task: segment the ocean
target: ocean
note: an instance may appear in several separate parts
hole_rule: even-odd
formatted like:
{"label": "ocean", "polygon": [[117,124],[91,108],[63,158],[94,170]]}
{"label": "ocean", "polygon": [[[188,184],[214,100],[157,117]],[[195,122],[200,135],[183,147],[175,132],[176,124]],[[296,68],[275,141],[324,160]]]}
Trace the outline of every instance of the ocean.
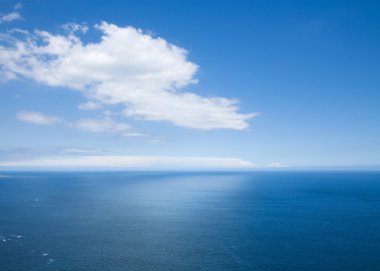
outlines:
{"label": "ocean", "polygon": [[177,271],[194,270],[338,270],[380,270],[380,172],[331,171],[319,172],[286,171],[258,172],[2,172],[0,179],[0,270],[173,270]]}

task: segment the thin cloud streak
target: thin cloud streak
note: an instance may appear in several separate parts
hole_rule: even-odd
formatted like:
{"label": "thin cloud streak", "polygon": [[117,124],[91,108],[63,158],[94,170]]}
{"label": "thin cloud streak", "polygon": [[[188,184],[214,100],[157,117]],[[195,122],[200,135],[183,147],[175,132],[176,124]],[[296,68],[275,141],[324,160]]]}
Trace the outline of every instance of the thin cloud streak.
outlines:
{"label": "thin cloud streak", "polygon": [[42,125],[50,125],[60,123],[62,123],[62,119],[58,117],[45,115],[39,112],[31,111],[22,111],[17,114],[17,119],[21,120],[21,121],[33,124]]}
{"label": "thin cloud streak", "polygon": [[265,167],[270,168],[284,168],[288,167],[287,165],[277,162],[272,162]]}
{"label": "thin cloud streak", "polygon": [[95,132],[120,132],[125,131],[130,129],[129,125],[125,123],[119,123],[111,119],[105,118],[107,119],[82,119],[77,122],[74,126],[79,129],[84,131]]}

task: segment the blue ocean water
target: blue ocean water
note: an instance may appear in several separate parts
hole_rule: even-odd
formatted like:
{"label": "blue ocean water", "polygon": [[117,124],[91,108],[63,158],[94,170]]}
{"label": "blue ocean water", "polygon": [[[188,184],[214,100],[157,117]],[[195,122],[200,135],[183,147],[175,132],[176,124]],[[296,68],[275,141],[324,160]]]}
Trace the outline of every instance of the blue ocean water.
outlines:
{"label": "blue ocean water", "polygon": [[235,270],[380,270],[380,172],[290,172],[210,173],[120,172],[65,173],[53,172],[7,172],[0,179],[0,270]]}

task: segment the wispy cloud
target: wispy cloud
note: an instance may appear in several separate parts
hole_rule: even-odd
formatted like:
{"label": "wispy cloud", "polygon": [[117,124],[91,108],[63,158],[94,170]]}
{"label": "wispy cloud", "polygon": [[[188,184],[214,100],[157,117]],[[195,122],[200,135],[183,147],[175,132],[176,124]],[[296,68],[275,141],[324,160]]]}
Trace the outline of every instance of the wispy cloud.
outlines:
{"label": "wispy cloud", "polygon": [[[77,154],[76,155],[80,154],[81,155],[98,154],[104,152],[106,152],[106,150],[101,150],[92,148],[74,147],[60,147],[62,154],[73,155]],[[55,154],[57,154],[56,152]]]}
{"label": "wispy cloud", "polygon": [[163,137],[150,134],[133,131],[129,131],[122,134],[122,136],[129,138],[143,140],[150,143],[160,143],[165,142],[172,141],[172,140],[166,137]]}
{"label": "wispy cloud", "polygon": [[127,132],[122,134],[124,135],[122,136],[130,137],[145,138],[149,136],[149,135],[143,133],[135,132]]}
{"label": "wispy cloud", "polygon": [[89,102],[82,103],[78,105],[78,109],[85,110],[93,110],[98,109],[102,107],[100,103],[95,102],[91,101],[87,101]]}
{"label": "wispy cloud", "polygon": [[120,123],[108,118],[106,119],[82,119],[78,121],[75,125],[75,127],[81,130],[93,132],[120,132],[125,131],[130,129],[129,125],[125,123]]}
{"label": "wispy cloud", "polygon": [[26,122],[39,125],[48,125],[60,123],[62,122],[62,119],[54,116],[48,116],[38,112],[32,111],[22,111],[17,114],[17,119]]}
{"label": "wispy cloud", "polygon": [[42,157],[55,156],[64,157],[76,155],[101,155],[108,154],[109,150],[102,148],[93,148],[74,146],[49,146],[45,147],[18,147],[0,148],[0,161],[22,161],[28,159],[35,159],[38,157]]}
{"label": "wispy cloud", "polygon": [[29,78],[49,86],[61,86],[79,90],[91,99],[90,103],[80,105],[80,109],[95,109],[95,104],[110,105],[119,104],[124,107],[123,114],[128,117],[133,117],[141,120],[162,121],[168,121],[176,125],[190,128],[207,130],[216,129],[231,129],[242,130],[249,127],[248,120],[258,114],[243,114],[238,112],[238,100],[221,97],[203,97],[197,94],[183,91],[183,88],[197,82],[195,76],[198,66],[187,59],[187,51],[160,38],[153,36],[133,27],[121,27],[104,22],[95,26],[101,33],[100,42],[84,43],[76,32],[87,32],[86,26],[74,24],[65,25],[66,32],[62,34],[55,34],[39,30],[32,34],[23,30],[24,37],[8,35],[2,35],[7,42],[0,46],[0,75],[5,81],[19,77]]}
{"label": "wispy cloud", "polygon": [[14,7],[14,10],[19,10],[24,6],[20,3],[16,3]]}
{"label": "wispy cloud", "polygon": [[277,162],[271,162],[271,163],[266,166],[266,167],[271,168],[284,168],[288,167],[287,165]]}
{"label": "wispy cloud", "polygon": [[17,20],[21,20],[22,18],[22,17],[19,13],[14,11],[15,12],[13,12],[6,14],[0,15],[0,22],[9,22]]}
{"label": "wispy cloud", "polygon": [[83,131],[94,132],[119,132],[125,136],[141,136],[144,134],[135,133],[131,132],[129,133],[125,131],[130,130],[130,126],[125,123],[118,122],[108,117],[99,119],[81,119],[72,123],[67,121],[62,118],[54,116],[49,116],[39,112],[31,111],[21,111],[15,116],[21,121],[33,124],[40,125],[44,125],[61,124],[67,127],[71,128],[75,128]]}
{"label": "wispy cloud", "polygon": [[87,33],[88,29],[89,29],[87,25],[85,24],[70,23],[66,23],[61,27],[70,33],[80,32],[84,34]]}
{"label": "wispy cloud", "polygon": [[22,8],[22,4],[21,3],[17,3],[14,7],[14,10],[12,12],[5,14],[0,14],[0,23],[6,22],[10,22],[23,19],[19,12],[16,10],[20,10]]}
{"label": "wispy cloud", "polygon": [[20,161],[8,161],[0,162],[0,167],[12,167],[29,168],[27,167],[40,168],[42,167],[47,168],[63,167],[74,168],[88,167],[109,168],[151,168],[155,169],[159,168],[168,169],[226,169],[247,169],[255,167],[253,163],[239,158],[227,157],[172,157],[150,156],[105,156],[95,155],[93,156],[83,156],[70,158],[35,159]]}

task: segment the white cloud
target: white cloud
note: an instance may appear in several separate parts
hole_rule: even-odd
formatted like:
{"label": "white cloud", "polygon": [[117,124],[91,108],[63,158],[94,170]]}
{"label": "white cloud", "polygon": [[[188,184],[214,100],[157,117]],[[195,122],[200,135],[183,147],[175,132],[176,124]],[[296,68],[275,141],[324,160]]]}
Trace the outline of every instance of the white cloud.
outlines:
{"label": "white cloud", "polygon": [[16,115],[17,119],[26,122],[34,124],[41,125],[62,124],[68,127],[72,127],[80,130],[92,132],[123,132],[128,130],[131,128],[128,124],[115,121],[110,118],[98,119],[81,119],[74,123],[68,122],[61,118],[54,116],[48,116],[43,114],[39,112],[31,111],[21,111]]}
{"label": "white cloud", "polygon": [[14,11],[15,12],[7,13],[9,14],[0,15],[0,23],[3,22],[9,22],[17,20],[21,20],[22,18],[22,17],[19,13]]}
{"label": "white cloud", "polygon": [[62,119],[54,116],[48,116],[38,112],[30,111],[21,111],[23,112],[19,112],[16,117],[20,120],[26,122],[34,124],[43,125],[49,125],[58,123],[62,122]]}
{"label": "white cloud", "polygon": [[272,162],[266,166],[269,168],[284,168],[288,166],[278,162]]}
{"label": "white cloud", "polygon": [[144,138],[149,136],[146,134],[135,132],[127,132],[122,134],[127,137],[141,137],[139,138],[143,137]]}
{"label": "white cloud", "polygon": [[79,104],[78,109],[85,110],[93,110],[98,109],[102,107],[101,104],[91,101],[89,101],[85,103]]}
{"label": "white cloud", "polygon": [[81,32],[85,34],[88,30],[88,26],[86,24],[68,23],[66,24],[65,24],[61,27],[70,33],[72,34],[76,32]]}
{"label": "white cloud", "polygon": [[172,157],[150,156],[105,156],[96,155],[92,156],[83,156],[71,158],[41,159],[34,159],[22,161],[10,161],[0,162],[0,167],[35,167],[39,168],[44,167],[67,167],[74,168],[89,167],[112,168],[159,168],[182,169],[190,168],[209,169],[215,168],[216,169],[247,169],[255,167],[253,163],[239,158],[223,157]]}
{"label": "white cloud", "polygon": [[81,130],[93,132],[121,132],[130,129],[130,125],[123,123],[119,123],[111,119],[81,119],[76,123],[75,127]]}
{"label": "white cloud", "polygon": [[[95,27],[102,33],[100,42],[84,43],[76,33],[78,31],[87,32],[85,26],[70,24],[66,25],[67,33],[63,35],[57,35],[44,31],[37,30],[34,34],[23,31],[25,38],[16,38],[10,34],[2,37],[9,43],[0,46],[0,74],[3,79],[8,80],[19,77],[30,78],[38,82],[51,86],[63,86],[82,91],[92,101],[105,105],[120,104],[124,106],[124,111],[125,116],[154,121],[168,121],[180,126],[205,130],[216,129],[235,129],[240,130],[248,128],[248,120],[257,114],[242,114],[238,112],[237,100],[220,97],[203,97],[197,94],[183,91],[184,87],[197,82],[195,76],[198,66],[187,60],[187,51],[168,42],[161,38],[152,36],[132,27],[119,27],[113,24],[103,22]],[[92,106],[88,104],[79,106],[84,108]]]}

